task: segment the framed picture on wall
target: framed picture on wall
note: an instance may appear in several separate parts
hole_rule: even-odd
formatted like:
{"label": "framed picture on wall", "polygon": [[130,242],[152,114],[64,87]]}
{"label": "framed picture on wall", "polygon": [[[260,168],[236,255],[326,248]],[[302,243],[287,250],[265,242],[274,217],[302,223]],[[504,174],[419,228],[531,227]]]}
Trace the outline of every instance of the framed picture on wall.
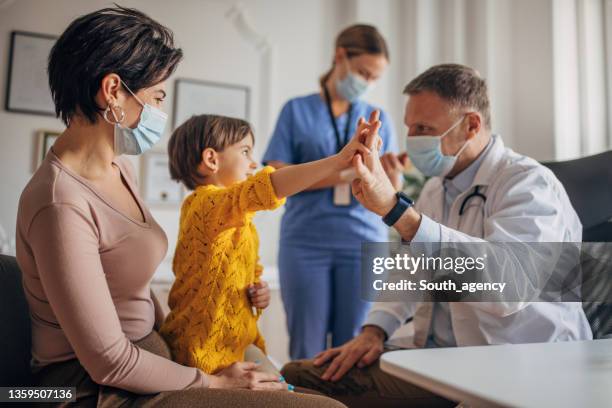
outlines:
{"label": "framed picture on wall", "polygon": [[55,109],[48,84],[47,65],[49,53],[57,38],[51,35],[18,31],[13,31],[11,35],[6,92],[5,107],[6,111],[55,116]]}
{"label": "framed picture on wall", "polygon": [[234,117],[247,120],[249,119],[250,99],[250,89],[246,86],[227,84],[200,80],[188,79],[177,79],[175,83],[174,104],[174,129],[188,119],[193,115],[204,114],[214,114]]}
{"label": "framed picture on wall", "polygon": [[37,136],[38,142],[36,167],[40,166],[46,155],[49,150],[61,133],[61,131],[45,130],[39,131]]}
{"label": "framed picture on wall", "polygon": [[175,206],[181,204],[186,191],[181,184],[171,179],[169,171],[169,159],[166,152],[150,151],[143,155],[141,163],[141,179],[142,191],[144,199],[149,205],[166,205]]}

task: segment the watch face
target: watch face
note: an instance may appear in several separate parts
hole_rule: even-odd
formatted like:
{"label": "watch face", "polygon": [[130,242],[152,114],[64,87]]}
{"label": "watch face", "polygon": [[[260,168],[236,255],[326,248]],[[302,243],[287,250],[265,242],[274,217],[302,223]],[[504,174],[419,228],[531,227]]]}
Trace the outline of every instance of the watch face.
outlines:
{"label": "watch face", "polygon": [[403,200],[403,201],[408,203],[411,207],[414,203],[414,202],[409,196],[402,192],[398,192],[397,195],[398,200]]}

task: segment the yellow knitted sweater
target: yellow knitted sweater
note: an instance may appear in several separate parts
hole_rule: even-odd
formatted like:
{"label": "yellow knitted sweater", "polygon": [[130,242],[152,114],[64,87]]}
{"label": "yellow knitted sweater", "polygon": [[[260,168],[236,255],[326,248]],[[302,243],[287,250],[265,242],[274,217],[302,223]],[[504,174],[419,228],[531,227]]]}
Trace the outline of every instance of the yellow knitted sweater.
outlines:
{"label": "yellow knitted sweater", "polygon": [[208,373],[213,373],[243,359],[246,347],[253,343],[265,352],[264,341],[257,328],[258,315],[254,317],[246,286],[257,281],[263,270],[258,261],[258,236],[252,220],[255,211],[273,209],[285,203],[276,197],[270,178],[273,168],[266,167],[245,181],[223,188],[211,185],[198,187],[184,202],[181,211],[179,236],[172,267],[176,278],[169,296],[170,313],[163,324],[160,331],[172,350],[175,361],[182,364],[199,368]]}

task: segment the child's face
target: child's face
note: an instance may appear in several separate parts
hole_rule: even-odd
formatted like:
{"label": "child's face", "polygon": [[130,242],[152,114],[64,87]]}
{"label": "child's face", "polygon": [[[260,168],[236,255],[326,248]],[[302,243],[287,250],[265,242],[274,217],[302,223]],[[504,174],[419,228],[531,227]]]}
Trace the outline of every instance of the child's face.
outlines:
{"label": "child's face", "polygon": [[218,153],[219,161],[218,160],[219,167],[216,175],[218,179],[223,185],[228,186],[234,183],[242,181],[252,174],[257,167],[257,163],[252,159],[253,143],[253,136],[249,135],[240,141],[225,148],[222,152]]}

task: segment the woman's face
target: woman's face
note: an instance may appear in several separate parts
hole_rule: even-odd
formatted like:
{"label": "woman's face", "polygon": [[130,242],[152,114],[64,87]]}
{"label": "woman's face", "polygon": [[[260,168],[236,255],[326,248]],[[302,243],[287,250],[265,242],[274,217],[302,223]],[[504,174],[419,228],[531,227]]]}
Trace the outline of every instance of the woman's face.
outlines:
{"label": "woman's face", "polygon": [[341,80],[348,75],[349,71],[361,77],[369,83],[371,84],[377,81],[382,75],[388,64],[386,57],[382,54],[363,54],[349,58],[342,55],[340,63],[335,64],[338,68],[338,75]]}
{"label": "woman's face", "polygon": [[143,107],[140,102],[143,104],[148,104],[160,110],[164,111],[164,101],[166,97],[165,84],[165,80],[151,87],[142,89],[135,93],[138,100],[122,85],[123,104],[121,104],[126,114],[124,125],[134,129],[137,126]]}

